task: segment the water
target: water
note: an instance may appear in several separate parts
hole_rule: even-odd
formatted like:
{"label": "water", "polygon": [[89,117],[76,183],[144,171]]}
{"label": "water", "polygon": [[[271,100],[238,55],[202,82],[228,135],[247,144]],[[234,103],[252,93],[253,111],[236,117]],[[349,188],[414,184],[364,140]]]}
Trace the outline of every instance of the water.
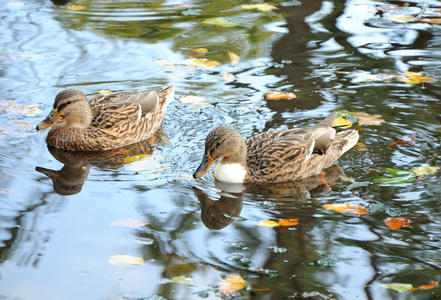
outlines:
{"label": "water", "polygon": [[[248,290],[241,293],[243,299],[315,298],[321,299],[435,299],[440,297],[440,288],[400,293],[381,284],[404,283],[416,287],[441,280],[440,227],[440,172],[406,183],[391,185],[376,182],[368,170],[390,168],[406,170],[420,163],[440,166],[441,113],[440,96],[440,26],[416,22],[399,24],[383,18],[395,14],[417,15],[422,9],[414,3],[389,11],[394,2],[355,1],[273,1],[278,10],[264,12],[240,8],[248,2],[150,1],[76,1],[72,4],[86,6],[83,11],[71,11],[57,1],[1,2],[0,86],[2,90],[0,137],[0,299],[133,299],[182,299],[219,298],[218,283],[227,275],[241,275],[248,284]],[[367,149],[349,151],[339,161],[339,167],[327,175],[333,191],[325,190],[312,181],[303,186],[284,184],[256,187],[243,191],[226,191],[215,185],[211,172],[197,182],[190,177],[201,160],[205,136],[211,128],[223,124],[236,127],[244,137],[270,129],[283,129],[312,124],[335,110],[378,114],[386,121],[379,125],[354,125]],[[33,127],[46,116],[57,93],[65,88],[76,87],[93,96],[103,89],[114,91],[168,86],[175,85],[176,97],[164,117],[162,142],[142,152],[150,154],[124,165],[123,157],[69,157],[49,151],[45,143],[46,132],[36,132]],[[397,80],[367,80],[383,73],[402,75],[405,71],[420,72],[439,81],[410,85]],[[197,48],[209,49],[204,57],[222,63],[214,68],[183,66],[187,52]],[[368,207],[369,214],[339,213],[323,209],[323,204],[346,203]],[[36,171],[36,167],[62,171],[73,186],[61,190],[46,176]],[[113,256],[121,254],[144,258],[144,264],[137,266],[114,266],[107,261]],[[264,94],[272,89],[295,92],[298,100],[272,102],[264,100]],[[299,219],[299,225],[272,228],[257,226],[262,220]],[[392,231],[384,224],[387,217],[408,217],[411,226]],[[148,222],[147,226],[136,228],[108,226],[119,219],[133,219]],[[239,25],[231,27],[203,25],[204,20],[220,16]],[[203,96],[209,104],[199,107],[178,101],[187,95]],[[415,142],[403,147],[386,147],[391,142],[410,133],[415,135]],[[232,65],[227,52],[240,54],[240,63]],[[194,285],[177,282],[178,275],[190,278]],[[234,74],[235,81],[222,81],[222,73]],[[158,59],[176,64],[172,66],[157,64]],[[384,13],[384,17],[375,14],[377,5]],[[23,111],[22,106],[34,106],[31,112]],[[31,129],[13,122],[31,124]],[[344,175],[354,180],[343,182]],[[441,5],[437,0],[427,4]]]}

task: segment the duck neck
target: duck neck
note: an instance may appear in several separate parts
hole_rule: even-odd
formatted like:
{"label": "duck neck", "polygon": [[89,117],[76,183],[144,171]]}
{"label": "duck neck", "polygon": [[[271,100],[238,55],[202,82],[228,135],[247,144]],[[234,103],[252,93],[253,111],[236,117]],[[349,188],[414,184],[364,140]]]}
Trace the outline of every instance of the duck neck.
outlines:
{"label": "duck neck", "polygon": [[245,168],[246,170],[247,166],[247,162],[246,160],[247,154],[247,150],[246,145],[243,139],[241,138],[237,140],[237,145],[233,148],[237,148],[237,150],[235,151],[230,155],[223,157],[221,161],[219,162],[222,164],[239,164]]}
{"label": "duck neck", "polygon": [[246,160],[247,152],[245,142],[241,139],[240,147],[234,147],[239,150],[229,156],[223,157],[216,167],[214,174],[214,177],[219,181],[227,183],[244,183],[247,172],[247,167]]}

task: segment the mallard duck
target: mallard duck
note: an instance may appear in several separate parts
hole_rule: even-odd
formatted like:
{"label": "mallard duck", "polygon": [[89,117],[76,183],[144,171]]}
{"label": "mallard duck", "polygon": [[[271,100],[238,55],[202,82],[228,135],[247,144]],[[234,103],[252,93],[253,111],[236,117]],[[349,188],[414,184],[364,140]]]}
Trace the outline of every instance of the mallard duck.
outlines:
{"label": "mallard duck", "polygon": [[344,153],[350,149],[357,143],[359,136],[357,130],[347,130],[337,133],[332,126],[333,120],[337,117],[335,112],[313,127],[289,129],[289,130],[264,132],[249,138],[245,141],[237,131],[227,126],[221,126],[214,129],[208,134],[205,143],[205,151],[201,164],[193,174],[193,178],[200,178],[205,174],[215,161],[221,159],[214,172],[214,177],[219,181],[229,183],[269,183],[293,181],[311,176],[319,173],[324,169],[330,166]]}
{"label": "mallard duck", "polygon": [[150,137],[160,126],[167,107],[174,97],[174,89],[172,85],[158,92],[151,90],[126,91],[92,97],[88,102],[85,94],[77,89],[70,89],[60,92],[56,97],[50,114],[36,127],[38,131],[52,126],[45,141],[50,145],[60,149],[86,151],[106,150],[132,144]]}

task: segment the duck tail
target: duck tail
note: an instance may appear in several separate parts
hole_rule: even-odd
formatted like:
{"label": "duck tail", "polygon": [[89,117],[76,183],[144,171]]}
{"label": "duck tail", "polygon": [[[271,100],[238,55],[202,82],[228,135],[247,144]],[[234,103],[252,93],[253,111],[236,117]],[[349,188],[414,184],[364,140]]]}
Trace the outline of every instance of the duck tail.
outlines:
{"label": "duck tail", "polygon": [[175,86],[171,85],[160,91],[158,95],[159,97],[159,109],[164,112],[166,112],[165,111],[170,103],[174,98],[174,87]]}

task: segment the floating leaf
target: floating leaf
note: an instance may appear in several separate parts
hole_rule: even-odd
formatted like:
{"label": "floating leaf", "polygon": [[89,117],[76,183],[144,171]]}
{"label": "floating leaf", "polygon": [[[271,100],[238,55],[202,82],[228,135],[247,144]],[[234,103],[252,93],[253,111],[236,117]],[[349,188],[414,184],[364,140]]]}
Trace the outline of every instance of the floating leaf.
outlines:
{"label": "floating leaf", "polygon": [[108,262],[114,265],[120,266],[124,266],[143,265],[144,263],[144,259],[140,257],[136,257],[128,255],[114,255],[109,258]]}
{"label": "floating leaf", "polygon": [[413,288],[408,292],[413,292],[417,290],[425,290],[435,288],[439,286],[439,283],[436,281],[432,281],[428,284],[424,285]]}
{"label": "floating leaf", "polygon": [[183,276],[176,276],[172,278],[171,277],[172,282],[176,283],[180,283],[191,286],[195,286],[194,282],[193,282],[192,278]]}
{"label": "floating leaf", "polygon": [[409,144],[415,143],[416,139],[416,138],[415,134],[413,134],[409,135],[403,136],[398,139],[397,140],[386,145],[387,147],[391,147],[406,146]]}
{"label": "floating leaf", "polygon": [[204,20],[206,21],[201,22],[206,25],[212,25],[226,27],[233,27],[238,25],[237,23],[230,21],[226,19],[222,18],[218,17],[220,18],[211,18]]}
{"label": "floating leaf", "polygon": [[183,63],[183,65],[189,66],[202,67],[212,68],[217,66],[221,64],[220,62],[212,60],[204,59],[190,58],[192,59],[186,59]]}
{"label": "floating leaf", "polygon": [[397,80],[401,81],[405,83],[412,84],[417,84],[427,82],[432,82],[436,81],[436,79],[429,77],[425,76],[420,73],[408,71],[403,73],[403,76],[396,76]]}
{"label": "floating leaf", "polygon": [[136,228],[145,226],[149,224],[149,223],[145,221],[128,218],[126,219],[121,219],[114,221],[109,224],[109,226],[119,226],[132,228]]}
{"label": "floating leaf", "polygon": [[230,60],[232,65],[238,64],[240,61],[240,56],[232,52],[228,52]]}
{"label": "floating leaf", "polygon": [[413,288],[412,284],[398,283],[388,283],[379,285],[385,288],[392,289],[400,293],[408,292]]}
{"label": "floating leaf", "polygon": [[37,105],[21,106],[11,100],[6,99],[4,100],[0,100],[0,113],[15,114],[20,114],[28,116],[33,116],[42,112],[40,108]]}
{"label": "floating leaf", "polygon": [[426,175],[431,175],[438,171],[440,168],[432,166],[425,164],[423,166],[411,169],[410,171],[414,172],[415,174],[419,176]]}
{"label": "floating leaf", "polygon": [[332,210],[341,213],[347,213],[347,212],[351,213],[355,213],[357,215],[361,215],[369,213],[366,207],[359,205],[354,205],[347,203],[345,204],[327,204],[323,205],[323,208],[328,210]]}
{"label": "floating leaf", "polygon": [[354,112],[354,114],[358,119],[358,124],[362,126],[363,125],[377,125],[377,126],[381,125],[381,123],[385,121],[385,120],[381,118],[382,116],[377,114],[375,115],[371,115],[367,113],[363,112]]}
{"label": "floating leaf", "polygon": [[247,284],[243,278],[241,276],[237,275],[227,275],[226,278],[218,282],[220,284],[219,291],[223,294],[230,294],[239,291],[243,289],[247,286]]}
{"label": "floating leaf", "polygon": [[397,230],[401,228],[402,227],[408,227],[410,226],[410,222],[409,218],[405,217],[398,217],[396,218],[388,217],[385,221],[386,226],[391,229],[393,230]]}
{"label": "floating leaf", "polygon": [[86,9],[86,7],[85,6],[73,5],[69,5],[68,7],[67,5],[67,10],[76,11],[80,11]]}
{"label": "floating leaf", "polygon": [[256,9],[262,11],[271,11],[275,9],[277,9],[277,7],[268,3],[263,3],[261,4],[257,4],[245,5],[241,5],[242,10],[243,9],[247,9],[249,10]]}
{"label": "floating leaf", "polygon": [[289,100],[297,98],[297,97],[295,94],[287,92],[281,91],[272,91],[265,94],[265,99],[268,100]]}
{"label": "floating leaf", "polygon": [[367,145],[365,143],[361,142],[357,142],[355,146],[354,144],[353,150],[354,149],[358,151],[367,151],[368,149]]}
{"label": "floating leaf", "polygon": [[275,227],[279,226],[279,223],[278,223],[274,221],[268,220],[263,220],[265,221],[261,221],[258,225],[258,226],[269,227]]}
{"label": "floating leaf", "polygon": [[208,51],[208,49],[204,48],[197,48],[192,50],[191,50],[185,53],[187,55],[185,56],[196,57],[201,57],[205,55]]}
{"label": "floating leaf", "polygon": [[179,99],[181,103],[186,104],[206,104],[210,103],[204,98],[199,96],[187,95],[189,96],[182,97]]}
{"label": "floating leaf", "polygon": [[410,15],[392,15],[394,16],[389,16],[385,18],[396,23],[409,23],[414,21],[418,19],[417,18]]}
{"label": "floating leaf", "polygon": [[342,129],[346,129],[351,127],[353,124],[353,123],[345,118],[341,117],[334,119],[332,126],[333,127],[338,127]]}
{"label": "floating leaf", "polygon": [[13,122],[13,124],[19,125],[25,127],[29,128],[33,128],[36,127],[23,122]]}
{"label": "floating leaf", "polygon": [[299,221],[299,219],[290,218],[288,219],[282,219],[278,221],[278,224],[281,226],[289,226],[298,225]]}
{"label": "floating leaf", "polygon": [[175,63],[173,63],[163,59],[161,59],[153,61],[157,64],[162,65],[160,66],[171,67],[175,66]]}
{"label": "floating leaf", "polygon": [[374,174],[374,181],[381,182],[379,183],[394,184],[400,184],[409,183],[415,180],[416,176],[413,172],[396,169],[390,168],[386,168],[382,170],[382,172],[383,176],[379,176],[376,174]]}

